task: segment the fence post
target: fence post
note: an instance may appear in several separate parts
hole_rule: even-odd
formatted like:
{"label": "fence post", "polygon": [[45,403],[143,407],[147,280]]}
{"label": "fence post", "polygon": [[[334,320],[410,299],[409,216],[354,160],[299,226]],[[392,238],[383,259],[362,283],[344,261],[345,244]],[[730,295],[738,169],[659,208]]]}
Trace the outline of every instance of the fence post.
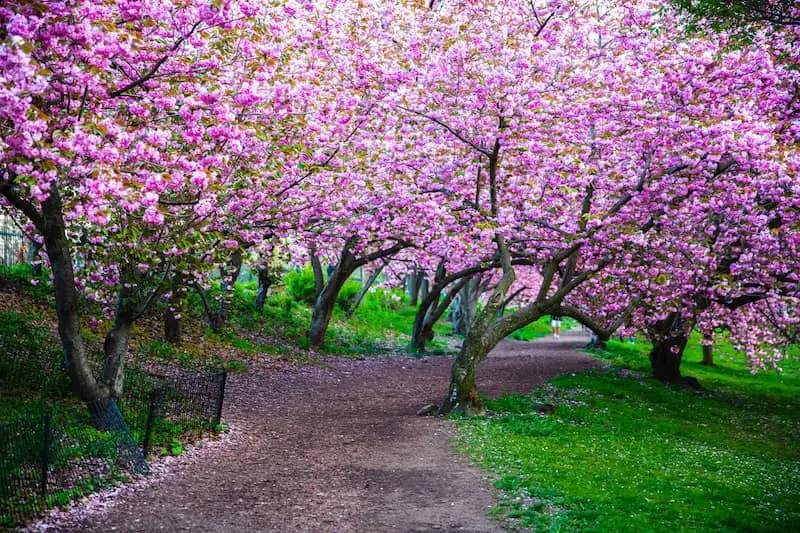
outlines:
{"label": "fence post", "polygon": [[221,418],[222,414],[225,391],[227,378],[227,371],[223,371],[221,374],[221,378],[219,394],[217,401],[216,422],[218,426],[221,422]]}
{"label": "fence post", "polygon": [[146,459],[149,453],[152,428],[156,410],[157,397],[160,389],[156,386],[150,393],[148,404],[148,410],[146,422],[145,433],[143,443],[142,452]]}
{"label": "fence post", "polygon": [[43,440],[41,472],[41,483],[40,490],[43,497],[47,495],[48,470],[51,426],[50,414],[46,412],[43,417]]}

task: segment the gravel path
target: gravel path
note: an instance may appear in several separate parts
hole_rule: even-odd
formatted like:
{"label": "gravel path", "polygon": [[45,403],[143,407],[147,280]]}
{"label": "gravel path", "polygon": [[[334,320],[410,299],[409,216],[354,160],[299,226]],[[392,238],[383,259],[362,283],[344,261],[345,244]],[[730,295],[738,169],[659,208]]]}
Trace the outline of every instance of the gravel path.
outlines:
{"label": "gravel path", "polygon": [[[416,410],[427,402],[438,402],[445,392],[451,359],[442,357],[414,358],[395,356],[354,361],[333,360],[329,368],[307,367],[282,371],[254,372],[230,378],[224,417],[235,430],[224,445],[211,446],[174,463],[167,474],[139,487],[123,488],[107,503],[84,510],[78,508],[59,523],[50,523],[49,531],[129,532],[182,531],[211,532],[501,532],[503,525],[486,518],[494,499],[488,480],[451,450],[452,424],[446,420],[415,416]],[[575,332],[557,340],[549,338],[530,343],[504,340],[479,368],[479,390],[493,396],[508,392],[526,392],[557,374],[591,367],[597,362],[574,351],[587,340]]]}

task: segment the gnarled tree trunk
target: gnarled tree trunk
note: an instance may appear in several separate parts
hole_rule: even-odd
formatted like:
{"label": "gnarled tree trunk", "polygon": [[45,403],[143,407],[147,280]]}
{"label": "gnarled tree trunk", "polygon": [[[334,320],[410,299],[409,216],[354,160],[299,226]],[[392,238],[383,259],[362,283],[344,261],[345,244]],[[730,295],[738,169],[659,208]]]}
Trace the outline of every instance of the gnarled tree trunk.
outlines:
{"label": "gnarled tree trunk", "polygon": [[410,352],[420,354],[425,352],[426,343],[434,339],[433,327],[441,318],[450,306],[457,295],[468,281],[469,277],[462,277],[446,293],[444,299],[440,300],[444,285],[434,283],[431,290],[421,303],[416,313],[412,333],[412,339],[410,347]]}
{"label": "gnarled tree trunk", "polygon": [[330,322],[339,292],[344,284],[358,266],[355,258],[348,249],[344,250],[340,258],[339,262],[332,272],[315,302],[312,314],[311,324],[308,333],[309,342],[311,347],[316,349],[323,346],[325,334]]}
{"label": "gnarled tree trunk", "polygon": [[255,311],[262,312],[265,304],[272,281],[268,267],[263,267],[258,270],[258,286],[256,296],[254,302]]}
{"label": "gnarled tree trunk", "polygon": [[688,334],[691,330],[691,323],[686,319],[682,317],[680,312],[672,312],[664,319],[658,322],[649,329],[653,340],[653,346],[649,356],[654,377],[667,384],[697,387],[697,379],[682,376],[680,368],[682,358],[688,339]]}
{"label": "gnarled tree trunk", "polygon": [[662,340],[658,340],[653,343],[653,347],[649,355],[650,360],[654,377],[666,383],[675,384],[682,384],[684,379],[681,374],[680,367],[683,353],[688,339],[685,335],[680,334],[676,334]]}
{"label": "gnarled tree trunk", "polygon": [[[498,234],[495,238],[500,255],[503,273],[502,278],[492,291],[484,307],[474,315],[461,349],[452,366],[450,384],[447,395],[440,409],[441,413],[460,412],[470,413],[482,408],[476,390],[476,378],[477,366],[502,339],[517,327],[508,330],[508,319],[501,319],[498,324],[497,315],[515,278],[515,273],[511,263],[511,258],[503,236]],[[477,281],[473,275],[465,288],[474,282],[477,288]]]}

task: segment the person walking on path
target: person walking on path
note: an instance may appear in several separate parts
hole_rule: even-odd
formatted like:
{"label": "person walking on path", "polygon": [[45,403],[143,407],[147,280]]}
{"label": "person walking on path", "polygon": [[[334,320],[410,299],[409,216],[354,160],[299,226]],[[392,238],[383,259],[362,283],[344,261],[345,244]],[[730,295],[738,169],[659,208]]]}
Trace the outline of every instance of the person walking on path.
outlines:
{"label": "person walking on path", "polygon": [[551,315],[551,321],[552,333],[554,338],[560,338],[561,321],[559,315]]}

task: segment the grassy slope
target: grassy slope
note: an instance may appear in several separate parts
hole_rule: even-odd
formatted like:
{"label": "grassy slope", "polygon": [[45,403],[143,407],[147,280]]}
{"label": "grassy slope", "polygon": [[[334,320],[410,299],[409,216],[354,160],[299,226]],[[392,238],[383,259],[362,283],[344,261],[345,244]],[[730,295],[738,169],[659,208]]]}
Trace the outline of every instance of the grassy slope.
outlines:
{"label": "grassy slope", "polygon": [[[719,365],[711,368],[699,365],[700,348],[695,338],[688,352],[685,373],[697,376],[707,390],[700,392],[668,389],[643,375],[646,370],[646,345],[612,342],[607,357],[613,364],[608,371],[564,376],[529,396],[508,397],[487,403],[494,412],[490,417],[465,420],[460,424],[460,444],[482,465],[495,473],[505,498],[497,512],[516,518],[524,525],[552,531],[800,531],[800,503],[795,496],[800,483],[800,451],[796,446],[800,432],[800,371],[796,362],[788,362],[783,375],[772,373],[749,374],[727,346],[718,350]],[[535,406],[548,403],[558,406],[551,415],[540,415]]]}

